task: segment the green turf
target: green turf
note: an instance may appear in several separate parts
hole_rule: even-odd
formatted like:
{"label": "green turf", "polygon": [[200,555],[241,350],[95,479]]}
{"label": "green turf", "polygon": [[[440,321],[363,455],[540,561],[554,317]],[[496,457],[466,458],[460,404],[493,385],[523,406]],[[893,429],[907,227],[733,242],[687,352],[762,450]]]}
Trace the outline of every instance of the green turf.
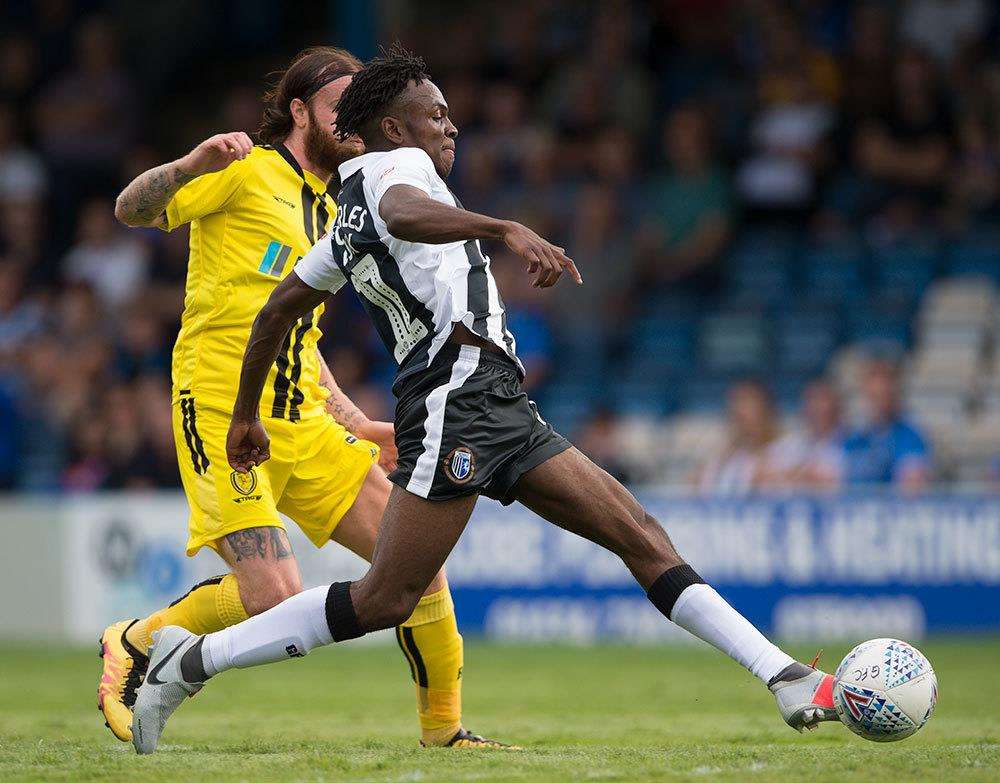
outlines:
{"label": "green turf", "polygon": [[[941,699],[934,717],[918,736],[897,744],[868,744],[831,722],[812,735],[800,736],[781,724],[768,692],[741,669],[707,648],[541,647],[467,645],[464,712],[470,729],[525,745],[524,752],[500,754],[416,749],[414,704],[405,666],[394,647],[325,649],[304,660],[223,675],[178,711],[155,756],[139,758],[107,732],[94,705],[99,661],[93,651],[0,646],[0,780],[121,781],[392,781],[675,781],[926,781],[947,782],[1000,780],[1000,639],[929,642],[922,645],[939,674]],[[829,646],[825,663],[833,667],[848,646]]]}

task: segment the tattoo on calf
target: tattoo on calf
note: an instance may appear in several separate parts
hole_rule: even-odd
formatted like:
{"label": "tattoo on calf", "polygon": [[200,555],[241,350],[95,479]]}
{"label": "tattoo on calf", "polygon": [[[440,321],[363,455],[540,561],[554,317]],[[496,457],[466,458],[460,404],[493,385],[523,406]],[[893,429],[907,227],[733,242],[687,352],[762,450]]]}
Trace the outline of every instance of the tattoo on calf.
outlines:
{"label": "tattoo on calf", "polygon": [[226,540],[236,556],[236,562],[257,557],[266,558],[266,541],[264,532],[259,529],[249,529],[237,531],[226,536]]}
{"label": "tattoo on calf", "polygon": [[286,535],[282,529],[272,526],[264,528],[255,528],[239,531],[229,534],[225,538],[234,554],[237,562],[257,558],[266,559],[268,555],[268,541],[270,541],[270,551],[274,558],[278,560],[287,558],[292,556],[291,548]]}
{"label": "tattoo on calf", "polygon": [[287,538],[285,533],[280,528],[274,527],[270,527],[271,547],[276,559],[284,559],[291,556],[291,552],[290,545],[287,544]]}

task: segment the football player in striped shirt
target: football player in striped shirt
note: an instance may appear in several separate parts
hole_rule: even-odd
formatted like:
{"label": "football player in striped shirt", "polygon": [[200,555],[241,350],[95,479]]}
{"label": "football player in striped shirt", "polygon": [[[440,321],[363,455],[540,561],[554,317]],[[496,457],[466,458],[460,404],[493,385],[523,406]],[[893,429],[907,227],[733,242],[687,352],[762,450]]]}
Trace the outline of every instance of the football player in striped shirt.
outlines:
{"label": "football player in striped shirt", "polygon": [[[219,630],[264,611],[301,590],[300,573],[278,512],[291,517],[318,548],[331,539],[370,560],[378,528],[391,486],[383,471],[395,468],[394,426],[368,419],[339,388],[317,349],[322,304],[299,319],[286,335],[280,355],[268,371],[267,390],[259,407],[273,437],[272,460],[248,473],[234,472],[226,461],[226,437],[243,356],[252,321],[278,283],[333,223],[337,209],[328,185],[341,162],[364,151],[359,140],[334,138],[335,104],[361,64],[347,51],[321,46],[299,54],[266,97],[259,147],[243,132],[214,135],[182,158],[142,173],[117,197],[116,216],[129,226],[155,226],[168,231],[190,223],[190,248],[183,315],[172,361],[174,432],[182,480],[190,507],[188,556],[208,545],[229,565],[229,573],[195,585],[185,596],[148,617],[114,623],[102,635],[103,670],[98,701],[110,730],[122,741],[131,741],[132,705],[147,668],[152,633],[165,625],[178,625],[198,634]],[[396,631],[415,683],[423,744],[495,748],[503,745],[469,733],[461,725],[462,640],[443,569],[428,587],[413,613]]]}

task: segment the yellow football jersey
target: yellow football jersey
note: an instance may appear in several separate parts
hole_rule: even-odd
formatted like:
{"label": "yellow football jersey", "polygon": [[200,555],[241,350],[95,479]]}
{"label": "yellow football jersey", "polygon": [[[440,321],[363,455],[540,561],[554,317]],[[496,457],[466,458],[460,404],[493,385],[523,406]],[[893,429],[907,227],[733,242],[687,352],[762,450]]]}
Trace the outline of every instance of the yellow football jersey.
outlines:
{"label": "yellow football jersey", "polygon": [[[231,413],[237,390],[242,361],[252,323],[276,285],[334,222],[336,206],[323,181],[300,167],[288,149],[256,146],[244,160],[234,162],[222,171],[200,176],[179,190],[167,206],[167,231],[191,222],[190,249],[181,327],[173,352],[172,370],[174,402],[191,395],[200,405]],[[268,377],[261,403],[261,416],[296,420],[323,413],[327,392],[319,383],[317,342],[321,334],[317,324],[324,308],[320,307],[294,324]]]}

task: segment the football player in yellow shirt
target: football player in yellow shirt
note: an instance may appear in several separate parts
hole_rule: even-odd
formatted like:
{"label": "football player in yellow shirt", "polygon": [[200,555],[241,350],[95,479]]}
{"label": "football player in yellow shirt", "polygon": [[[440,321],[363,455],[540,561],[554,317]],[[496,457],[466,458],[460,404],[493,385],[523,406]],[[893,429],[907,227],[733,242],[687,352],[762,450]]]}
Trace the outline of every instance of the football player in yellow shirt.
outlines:
{"label": "football player in yellow shirt", "polygon": [[[271,461],[245,475],[230,470],[226,456],[226,438],[244,351],[252,322],[275,286],[333,223],[337,208],[327,186],[339,163],[364,151],[359,140],[338,141],[334,136],[335,104],[361,63],[347,52],[329,46],[302,51],[266,95],[259,147],[243,132],[222,133],[205,140],[184,157],[140,174],[118,197],[115,216],[129,226],[155,226],[168,231],[190,223],[190,248],[183,313],[172,361],[174,432],[183,485],[190,507],[188,556],[209,545],[227,562],[229,573],[195,585],[185,596],[148,617],[109,625],[100,639],[104,667],[97,697],[108,726],[119,739],[129,742],[136,689],[145,675],[152,633],[165,625],[179,625],[200,634],[222,629],[266,610],[302,589],[299,570],[278,512],[291,517],[318,548],[332,539],[370,561],[391,485],[383,469],[393,469],[396,457],[392,423],[370,421],[337,385],[317,348],[322,305],[296,323],[286,336],[282,353],[270,371],[261,409],[272,436]],[[396,632],[416,687],[422,744],[458,747],[505,747],[467,732],[461,724],[461,680],[463,647],[443,570],[429,587],[412,616]]]}

